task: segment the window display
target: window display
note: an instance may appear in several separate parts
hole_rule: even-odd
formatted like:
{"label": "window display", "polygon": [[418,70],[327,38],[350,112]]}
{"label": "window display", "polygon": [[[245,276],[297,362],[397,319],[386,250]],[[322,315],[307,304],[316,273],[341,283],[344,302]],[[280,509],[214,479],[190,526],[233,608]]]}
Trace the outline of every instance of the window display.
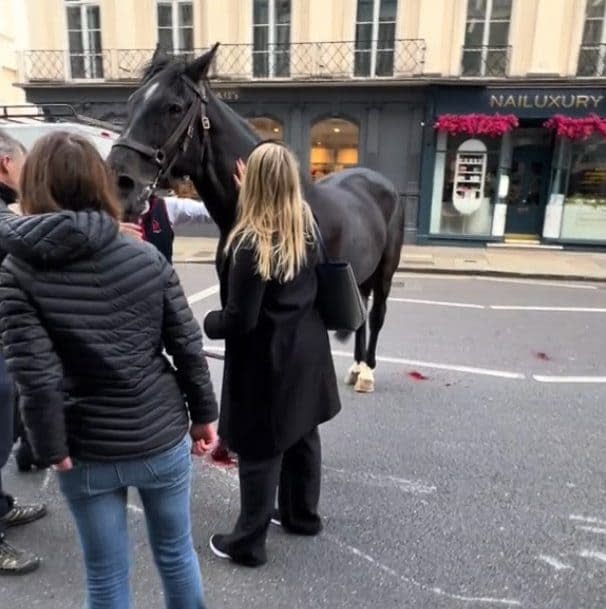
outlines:
{"label": "window display", "polygon": [[310,164],[311,177],[315,181],[330,173],[358,165],[359,129],[357,125],[349,121],[336,118],[330,118],[314,124],[311,131]]}
{"label": "window display", "polygon": [[606,140],[596,136],[590,140],[568,143],[571,147],[571,162],[566,193],[563,216],[561,235],[562,239],[599,240],[606,240]]}
{"label": "window display", "polygon": [[470,138],[466,135],[450,136],[441,132],[438,136],[430,228],[432,234],[477,235],[491,235],[491,230],[500,145],[501,138]]}

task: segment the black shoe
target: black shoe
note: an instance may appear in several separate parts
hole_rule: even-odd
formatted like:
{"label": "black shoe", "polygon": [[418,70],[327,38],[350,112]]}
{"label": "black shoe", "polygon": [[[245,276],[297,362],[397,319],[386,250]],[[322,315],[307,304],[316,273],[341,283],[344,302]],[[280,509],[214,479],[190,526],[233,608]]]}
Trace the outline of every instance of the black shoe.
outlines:
{"label": "black shoe", "polygon": [[29,472],[33,469],[43,470],[47,468],[41,462],[37,461],[28,442],[21,440],[14,454],[18,469],[21,472]]}
{"label": "black shoe", "polygon": [[270,523],[274,525],[274,526],[281,527],[282,525],[282,521],[280,513],[278,509],[274,509],[271,516]]}
{"label": "black shoe", "polygon": [[261,558],[250,555],[238,554],[232,553],[229,548],[228,535],[223,535],[217,534],[210,537],[209,544],[211,550],[218,558],[229,560],[241,565],[251,567],[257,567],[266,563],[266,558]]}
{"label": "black shoe", "polygon": [[9,512],[0,519],[7,527],[18,526],[33,522],[45,516],[47,512],[46,506],[44,504],[22,505],[15,504]]}
{"label": "black shoe", "polygon": [[0,538],[0,575],[21,575],[35,571],[40,566],[40,559],[32,554],[17,549],[8,544],[3,538]]}

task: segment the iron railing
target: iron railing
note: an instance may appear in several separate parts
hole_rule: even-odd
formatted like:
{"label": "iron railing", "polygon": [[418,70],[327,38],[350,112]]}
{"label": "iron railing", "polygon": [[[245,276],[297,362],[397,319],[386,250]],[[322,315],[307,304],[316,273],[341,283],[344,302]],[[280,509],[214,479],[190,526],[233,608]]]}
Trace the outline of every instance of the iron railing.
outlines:
{"label": "iron railing", "polygon": [[593,45],[583,45],[580,49],[577,70],[577,76],[582,77],[602,77],[606,76],[606,44],[595,44]]}
{"label": "iron railing", "polygon": [[[392,47],[368,43],[362,48],[354,42],[311,42],[271,45],[259,50],[248,44],[221,45],[218,49],[209,76],[214,79],[228,81],[320,81],[329,80],[404,79],[422,75],[426,48],[424,40],[418,39],[394,40]],[[153,49],[112,49],[93,53],[75,55],[65,50],[29,50],[22,53],[22,74],[24,82],[135,81],[140,78],[143,67],[150,61],[153,54]],[[178,55],[185,58],[193,58],[206,49],[194,49]]]}
{"label": "iron railing", "polygon": [[467,46],[463,47],[461,69],[461,75],[469,77],[479,77],[494,78],[503,77],[508,76],[511,46],[493,46]]}

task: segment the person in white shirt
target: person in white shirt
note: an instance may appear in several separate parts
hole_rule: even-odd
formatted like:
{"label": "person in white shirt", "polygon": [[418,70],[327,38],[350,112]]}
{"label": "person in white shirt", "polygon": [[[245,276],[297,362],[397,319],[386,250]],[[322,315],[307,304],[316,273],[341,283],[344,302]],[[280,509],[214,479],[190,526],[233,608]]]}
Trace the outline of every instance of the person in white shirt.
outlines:
{"label": "person in white shirt", "polygon": [[172,263],[173,245],[175,235],[173,227],[189,223],[207,223],[212,221],[204,203],[195,199],[172,196],[160,197],[156,195],[152,195],[149,200],[149,209],[140,217],[139,224],[121,223],[121,231],[154,244],[170,263]]}

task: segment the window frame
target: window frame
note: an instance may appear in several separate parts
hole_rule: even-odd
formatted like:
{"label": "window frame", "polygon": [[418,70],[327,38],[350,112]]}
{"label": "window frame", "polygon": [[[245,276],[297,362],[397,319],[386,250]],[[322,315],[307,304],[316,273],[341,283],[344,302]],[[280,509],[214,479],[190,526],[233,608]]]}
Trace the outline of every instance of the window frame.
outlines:
{"label": "window frame", "polygon": [[[156,32],[158,44],[160,39],[160,30],[171,30],[171,38],[172,48],[163,50],[175,56],[192,55],[195,47],[194,39],[195,27],[194,28],[195,19],[194,15],[195,9],[195,3],[191,0],[156,0]],[[159,9],[161,5],[171,5],[171,27],[160,26],[159,19]],[[179,48],[179,34],[181,30],[191,30],[192,34],[192,44],[190,49]],[[192,12],[192,20],[191,25],[183,25],[180,20],[179,9],[181,5],[190,5]]]}
{"label": "window frame", "polygon": [[[588,17],[589,2],[592,0],[587,0],[584,18],[582,24],[581,43],[579,49],[579,54],[577,62],[577,76],[590,78],[595,77],[602,77],[606,76],[606,1],[604,4],[601,17]],[[597,49],[597,61],[594,69],[591,75],[580,74],[580,64],[583,51],[591,51]],[[601,33],[599,42],[587,44],[583,42],[583,37],[588,21],[597,21],[601,22]]]}
{"label": "window frame", "polygon": [[[479,48],[480,66],[477,74],[464,74],[464,59],[466,53],[478,53],[478,45],[467,45],[465,39],[467,35],[467,30],[472,19],[469,18],[469,4],[470,0],[467,0],[465,20],[465,27],[463,49],[463,54],[461,64],[461,73],[465,76],[469,76],[484,77],[493,75],[487,73],[489,64],[488,59],[489,53],[493,51],[503,50],[506,54],[511,38],[511,24],[514,5],[514,0],[509,0],[509,19],[500,18],[496,19],[493,18],[494,8],[494,0],[486,0],[483,19],[473,18],[473,20],[481,24],[482,30],[482,38]],[[507,40],[504,45],[491,45],[490,40],[491,25],[494,23],[508,23]],[[503,76],[507,76],[508,68],[507,62],[503,72]]]}
{"label": "window frame", "polygon": [[[360,21],[359,18],[361,0],[357,0],[354,29],[355,33],[354,50],[354,61],[353,72],[354,77],[363,78],[392,78],[395,70],[395,47],[398,11],[398,3],[396,0],[396,12],[393,21],[380,21],[381,7],[383,0],[372,0],[373,4],[372,21]],[[379,29],[382,24],[392,24],[394,27],[394,34],[391,48],[379,48]],[[377,75],[377,55],[391,52],[392,65],[391,74],[381,75]],[[362,25],[371,25],[371,30],[370,49],[358,48],[359,39],[357,33],[358,27]],[[367,73],[359,73],[356,64],[356,57],[370,53],[370,64]]]}
{"label": "window frame", "polygon": [[[252,27],[252,63],[251,70],[253,79],[284,78],[289,78],[291,73],[290,61],[291,57],[292,11],[292,0],[288,0],[288,21],[284,23],[278,23],[277,18],[277,0],[267,0],[267,22],[257,23],[255,19],[255,3],[259,0],[252,0],[251,5],[252,15],[251,19]],[[267,28],[267,42],[263,49],[255,49],[255,31],[261,28]],[[288,28],[288,42],[280,43],[277,39],[278,27]],[[256,70],[255,57],[267,57],[267,63],[263,70]],[[281,54],[286,56],[286,64],[280,65]],[[285,50],[280,48],[286,46]]]}
{"label": "window frame", "polygon": [[[104,78],[104,64],[101,11],[101,2],[98,0],[65,0],[64,4],[65,12],[64,11],[67,40],[67,52],[65,60],[66,64],[66,74],[70,74],[70,80],[75,81],[102,81]],[[80,29],[70,29],[68,13],[71,8],[78,8],[80,12]],[[94,28],[89,27],[87,8],[97,8],[99,19],[99,28]],[[73,56],[82,58],[84,72],[83,76],[73,76],[72,61]],[[79,31],[82,47],[82,51],[72,51],[70,41],[70,33]],[[99,32],[100,48],[91,48],[89,34],[95,32]],[[100,58],[101,62],[100,67],[100,75],[95,64],[95,58]]]}

